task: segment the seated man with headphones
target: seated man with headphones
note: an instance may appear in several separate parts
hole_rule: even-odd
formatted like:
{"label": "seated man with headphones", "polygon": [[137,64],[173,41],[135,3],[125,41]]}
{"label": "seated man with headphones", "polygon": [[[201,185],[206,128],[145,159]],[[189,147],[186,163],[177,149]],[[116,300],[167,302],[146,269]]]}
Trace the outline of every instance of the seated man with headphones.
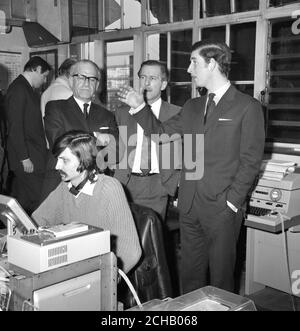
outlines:
{"label": "seated man with headphones", "polygon": [[32,215],[36,222],[41,226],[52,226],[62,223],[79,222],[102,228],[105,230],[110,230],[111,236],[116,239],[115,243],[112,247],[114,252],[122,264],[120,267],[126,273],[133,268],[140,258],[141,254],[141,249],[137,232],[133,218],[121,184],[115,179],[98,172],[96,163],[98,150],[96,144],[96,138],[88,133],[81,131],[69,131],[57,139],[55,143],[52,151],[57,160],[56,169],[60,174],[62,181],[59,185],[46,199]]}

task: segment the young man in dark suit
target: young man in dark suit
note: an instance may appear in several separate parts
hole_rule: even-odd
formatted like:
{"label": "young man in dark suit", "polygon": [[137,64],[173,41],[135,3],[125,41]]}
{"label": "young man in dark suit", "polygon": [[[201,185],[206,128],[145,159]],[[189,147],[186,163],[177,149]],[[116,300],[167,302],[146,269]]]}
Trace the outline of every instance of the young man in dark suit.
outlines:
{"label": "young man in dark suit", "polygon": [[[47,166],[47,172],[43,187],[41,202],[57,187],[60,182],[60,176],[55,170],[55,159],[51,153],[54,142],[58,137],[67,132],[73,130],[80,130],[97,135],[97,139],[99,146],[105,146],[106,151],[110,152],[109,157],[113,157],[107,161],[117,162],[120,143],[119,145],[118,129],[114,115],[106,109],[96,104],[92,101],[99,85],[100,77],[100,70],[96,64],[89,60],[81,60],[71,67],[69,81],[73,92],[73,96],[66,100],[49,101],[46,105],[44,121],[46,136],[49,143],[49,147],[50,151]],[[106,164],[104,159],[102,163]]]}
{"label": "young man in dark suit", "polygon": [[45,171],[46,157],[46,144],[40,108],[40,100],[39,95],[35,90],[44,84],[51,68],[49,64],[40,57],[32,57],[25,66],[23,74],[19,75],[11,84],[8,89],[5,100],[6,107],[7,127],[8,131],[7,146],[9,166],[14,176],[12,186],[12,194],[29,214],[36,209],[39,203],[39,199]]}
{"label": "young man in dark suit", "polygon": [[[136,92],[128,86],[119,92],[120,100],[127,103],[134,109],[133,116],[148,134],[165,132],[169,134],[177,132],[184,136],[184,161],[189,153],[197,161],[193,170],[188,163],[184,162],[179,189],[179,198],[181,241],[181,277],[182,289],[184,293],[200,288],[209,284],[230,291],[234,291],[234,271],[236,259],[236,245],[242,221],[247,195],[259,171],[264,149],[264,120],[260,103],[250,96],[239,92],[228,80],[228,76],[231,59],[231,52],[226,44],[212,41],[199,41],[192,46],[191,61],[188,71],[194,80],[196,87],[205,87],[208,91],[207,95],[187,101],[180,113],[166,122],[160,123],[148,110],[148,106],[143,103],[142,91]],[[192,137],[193,144],[185,143],[188,136]]]}
{"label": "young man in dark suit", "polygon": [[[115,114],[120,130],[126,130],[127,152],[124,161],[119,163],[115,172],[115,176],[124,186],[129,200],[137,204],[152,208],[160,215],[162,220],[164,220],[169,196],[174,196],[179,182],[181,163],[181,146],[180,142],[171,143],[168,145],[158,145],[153,142],[148,147],[146,158],[149,158],[149,162],[146,166],[147,169],[143,169],[143,143],[145,138],[142,128],[128,112],[128,106],[125,106],[126,109],[121,108],[117,109]],[[153,113],[159,120],[163,122],[174,116],[180,111],[180,107],[169,103],[161,99],[161,93],[167,86],[169,78],[168,70],[165,64],[155,60],[149,60],[142,63],[138,73],[140,86],[145,92],[145,98]],[[164,158],[168,159],[165,165],[163,163]]]}

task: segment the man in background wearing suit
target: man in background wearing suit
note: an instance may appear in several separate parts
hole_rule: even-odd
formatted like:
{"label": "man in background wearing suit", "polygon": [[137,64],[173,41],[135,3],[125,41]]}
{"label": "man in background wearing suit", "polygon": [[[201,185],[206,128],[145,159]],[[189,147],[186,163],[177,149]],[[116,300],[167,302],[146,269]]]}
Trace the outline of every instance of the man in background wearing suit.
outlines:
{"label": "man in background wearing suit", "polygon": [[184,143],[184,157],[189,152],[196,161],[201,153],[204,166],[203,173],[199,169],[192,172],[184,163],[180,182],[178,205],[180,212],[181,262],[181,282],[183,292],[186,293],[209,284],[230,291],[234,291],[234,273],[236,258],[236,244],[240,231],[247,195],[259,171],[264,149],[264,120],[260,103],[250,96],[239,92],[228,80],[228,76],[231,59],[231,52],[226,44],[212,41],[199,41],[192,46],[191,61],[188,71],[194,80],[196,87],[205,87],[208,91],[207,95],[187,101],[180,113],[166,122],[160,123],[148,110],[148,106],[143,103],[142,91],[137,92],[128,86],[119,91],[120,100],[127,103],[134,109],[133,116],[145,130],[146,134],[167,132],[169,135],[177,132],[184,136],[184,142],[186,135],[194,136],[202,135],[204,145],[197,144],[189,145]]}
{"label": "man in background wearing suit", "polygon": [[[126,109],[118,108],[115,115],[121,132],[122,127],[127,129],[127,136],[128,140],[126,158],[126,167],[123,167],[122,161],[118,166],[115,172],[115,176],[124,186],[129,200],[137,204],[152,208],[160,215],[164,221],[167,207],[168,196],[174,196],[178,185],[180,174],[181,160],[174,165],[174,156],[178,156],[181,150],[175,149],[181,147],[177,142],[169,144],[169,150],[165,145],[158,148],[154,141],[151,142],[151,149],[148,144],[145,158],[149,158],[149,163],[143,168],[143,145],[145,137],[142,128],[128,112],[128,106]],[[144,91],[145,100],[156,118],[163,122],[175,115],[180,111],[180,107],[167,103],[161,99],[161,93],[167,87],[169,75],[166,65],[158,61],[152,60],[143,62],[138,73],[140,86]],[[170,165],[164,168],[162,165],[163,157],[170,157]],[[150,140],[145,142],[149,144]]]}
{"label": "man in background wearing suit", "polygon": [[40,57],[32,57],[25,65],[23,74],[19,75],[11,84],[8,89],[5,100],[8,133],[7,148],[8,153],[9,167],[14,176],[12,184],[12,194],[29,214],[38,207],[40,194],[45,173],[46,157],[47,149],[40,108],[40,100],[39,95],[35,90],[42,86],[45,82],[51,68],[49,64]]}
{"label": "man in background wearing suit", "polygon": [[[46,104],[45,116],[44,120],[46,136],[49,143],[50,151],[53,147],[54,141],[63,134],[72,130],[80,130],[97,135],[98,144],[103,146],[108,145],[107,147],[112,146],[111,149],[115,156],[115,160],[117,159],[118,135],[118,128],[113,114],[104,108],[92,102],[95,93],[99,85],[100,75],[100,70],[96,64],[89,60],[81,60],[71,67],[69,81],[73,92],[73,96],[66,100],[61,100],[51,101]],[[41,202],[57,187],[60,182],[60,177],[55,168],[55,157],[50,153],[47,165],[47,174],[44,182]],[[110,139],[110,135],[114,137],[116,139]]]}

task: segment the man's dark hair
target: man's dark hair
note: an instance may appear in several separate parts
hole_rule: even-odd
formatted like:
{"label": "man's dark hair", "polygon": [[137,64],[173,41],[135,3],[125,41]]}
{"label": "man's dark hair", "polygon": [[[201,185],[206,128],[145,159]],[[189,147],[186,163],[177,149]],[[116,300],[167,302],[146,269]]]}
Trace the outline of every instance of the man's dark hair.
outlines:
{"label": "man's dark hair", "polygon": [[165,63],[155,60],[147,60],[142,63],[138,72],[138,76],[140,77],[140,73],[143,67],[147,65],[148,66],[159,66],[161,71],[161,77],[163,81],[169,81],[169,72],[167,67]]}
{"label": "man's dark hair", "polygon": [[58,75],[60,76],[64,76],[69,77],[70,75],[70,70],[73,65],[77,62],[76,60],[71,58],[67,58],[67,59],[63,61],[63,62],[60,66],[58,70]]}
{"label": "man's dark hair", "polygon": [[52,151],[53,155],[57,158],[66,148],[69,148],[74,155],[78,158],[79,162],[79,166],[77,171],[82,172],[86,170],[90,179],[93,179],[96,170],[97,171],[96,159],[97,155],[96,138],[92,135],[84,131],[74,130],[68,132],[57,138],[54,144]]}
{"label": "man's dark hair", "polygon": [[41,73],[43,73],[47,71],[51,71],[52,69],[51,67],[45,60],[38,56],[35,56],[31,58],[30,59],[25,65],[24,68],[24,72],[28,71],[26,72],[35,71],[40,65],[41,69]]}
{"label": "man's dark hair", "polygon": [[219,67],[221,73],[227,77],[228,77],[230,69],[231,57],[231,51],[230,49],[225,43],[221,42],[217,42],[210,40],[205,40],[194,43],[192,47],[192,52],[197,50],[199,51],[199,55],[203,57],[206,63],[209,63],[212,57],[218,63]]}

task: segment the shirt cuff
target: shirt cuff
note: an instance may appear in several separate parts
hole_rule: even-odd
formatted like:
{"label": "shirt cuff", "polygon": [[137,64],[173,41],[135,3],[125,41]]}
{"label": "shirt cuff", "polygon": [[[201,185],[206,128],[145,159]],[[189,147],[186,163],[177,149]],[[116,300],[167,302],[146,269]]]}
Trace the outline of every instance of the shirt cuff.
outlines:
{"label": "shirt cuff", "polygon": [[146,104],[144,103],[146,102],[142,103],[139,107],[135,108],[131,108],[129,111],[129,114],[132,115],[136,114],[137,113],[144,108]]}
{"label": "shirt cuff", "polygon": [[228,207],[234,211],[236,214],[238,210],[232,203],[231,203],[228,201],[226,201]]}

